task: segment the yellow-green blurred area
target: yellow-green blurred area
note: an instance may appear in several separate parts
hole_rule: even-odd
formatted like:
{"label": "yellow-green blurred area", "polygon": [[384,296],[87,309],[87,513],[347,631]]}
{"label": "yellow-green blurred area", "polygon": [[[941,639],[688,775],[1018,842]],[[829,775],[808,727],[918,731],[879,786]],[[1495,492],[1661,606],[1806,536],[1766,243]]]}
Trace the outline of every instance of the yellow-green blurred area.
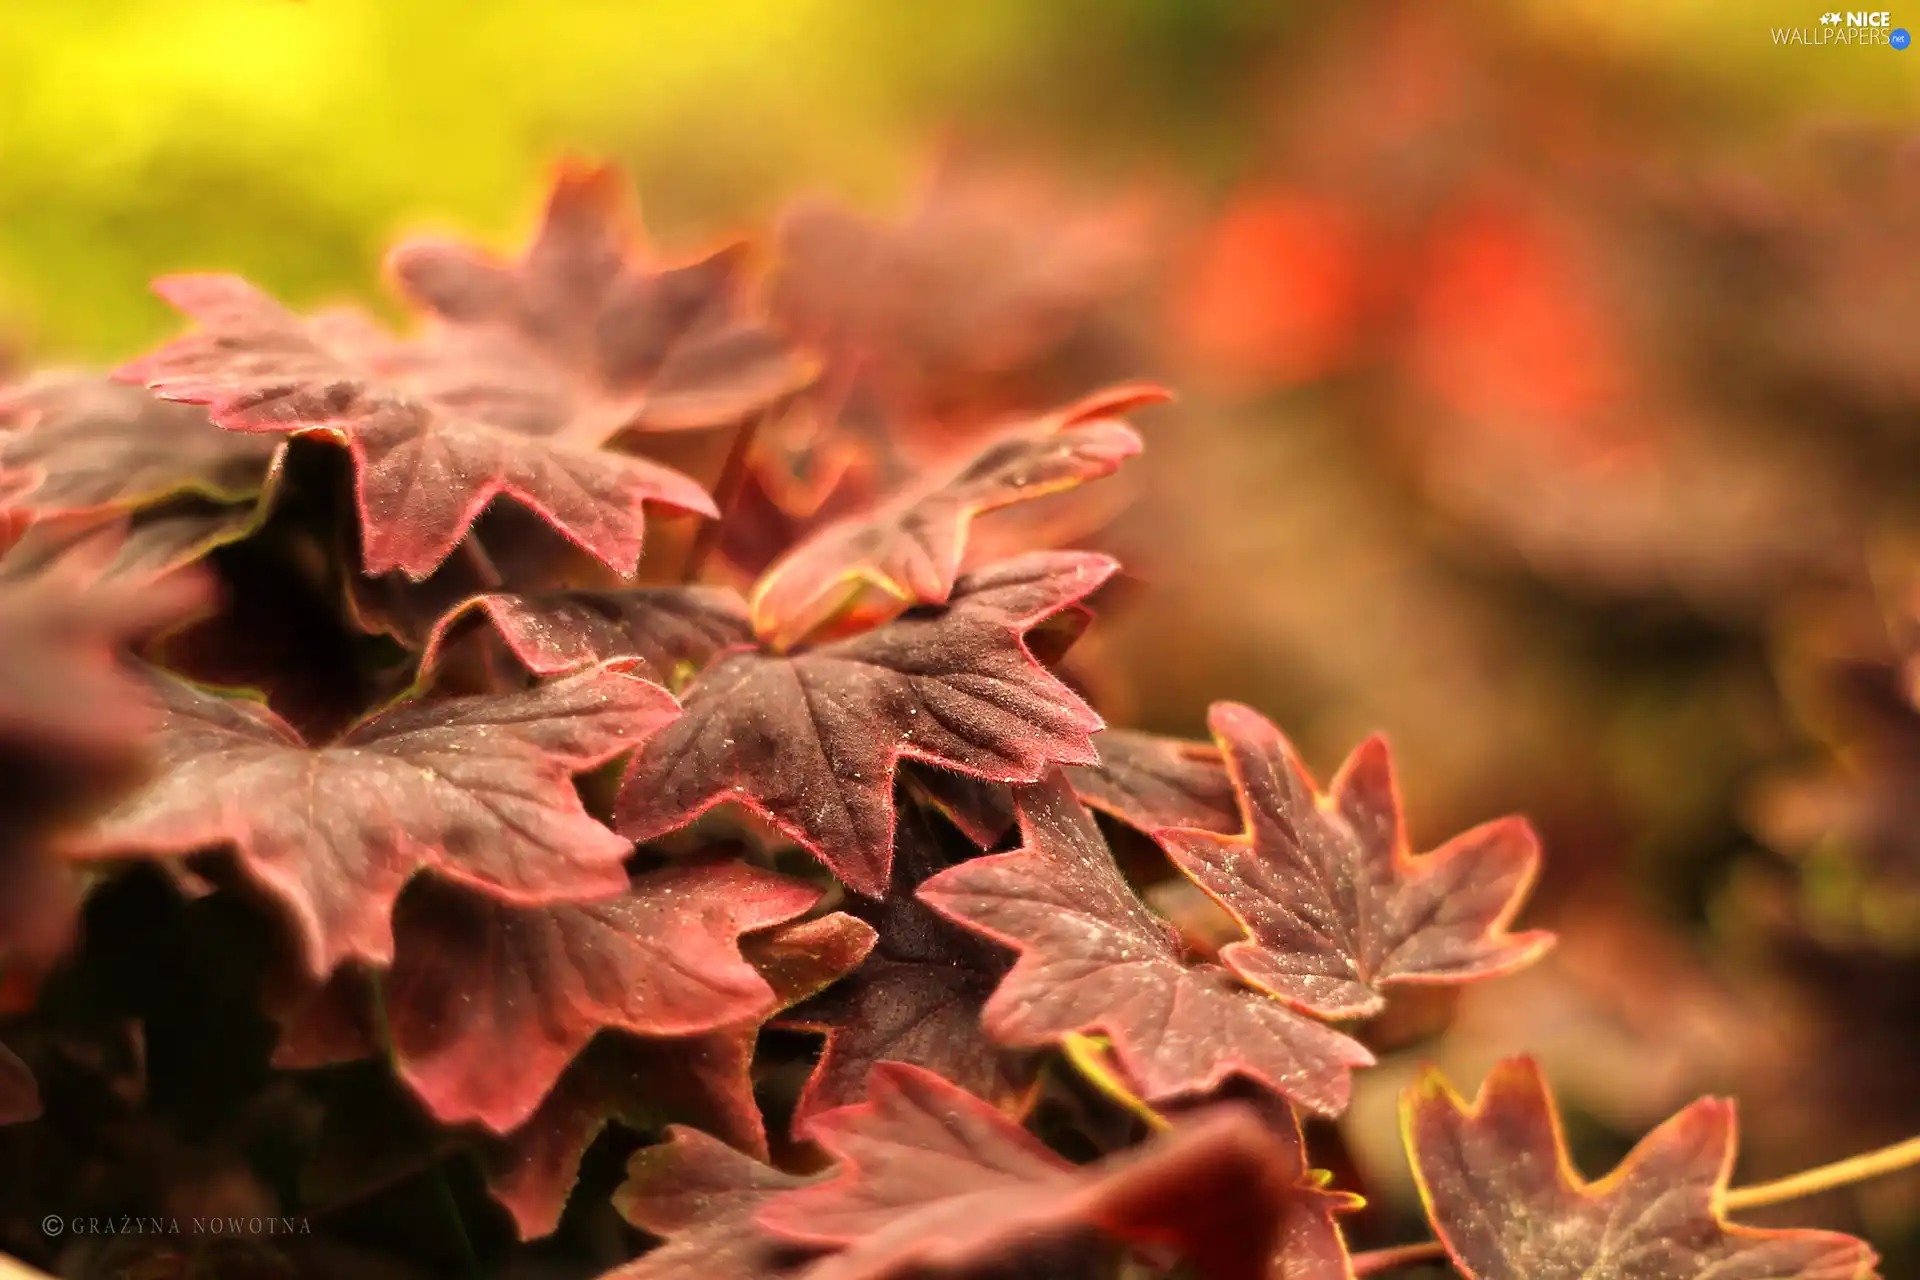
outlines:
{"label": "yellow-green blurred area", "polygon": [[[546,161],[567,150],[624,158],[636,169],[650,220],[668,236],[737,224],[765,213],[797,185],[880,199],[908,183],[937,133],[956,124],[1056,137],[1067,162],[1148,154],[1211,174],[1231,166],[1259,129],[1232,113],[1243,69],[1305,17],[1308,7],[1257,0],[964,0],[950,5],[851,0],[8,0],[0,9],[0,318],[37,353],[114,359],[167,331],[168,319],[143,284],[166,270],[232,268],[297,301],[347,291],[371,293],[378,254],[397,229],[437,223],[503,239],[527,223]],[[1890,115],[1914,112],[1920,58],[1811,56],[1769,47],[1768,25],[1813,20],[1806,3],[1664,0],[1641,4],[1534,4],[1529,14],[1571,45],[1599,44],[1736,90],[1759,118],[1836,108]]]}

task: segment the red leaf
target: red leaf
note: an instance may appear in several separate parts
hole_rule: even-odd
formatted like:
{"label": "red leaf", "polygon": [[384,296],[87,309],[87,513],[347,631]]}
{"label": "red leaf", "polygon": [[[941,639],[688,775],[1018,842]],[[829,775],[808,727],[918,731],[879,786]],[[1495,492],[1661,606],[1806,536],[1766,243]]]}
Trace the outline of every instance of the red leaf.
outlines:
{"label": "red leaf", "polygon": [[327,745],[308,745],[284,722],[257,702],[221,697],[156,672],[150,683],[163,717],[156,778],[71,844],[73,857],[173,856],[220,845],[233,845],[246,872],[291,913],[310,972],[322,977],[351,956],[384,965],[395,951],[388,916],[404,882],[423,869],[526,905],[614,893],[627,883],[621,864],[631,846],[591,818],[582,807],[569,779],[620,754],[677,714],[664,690],[611,668],[598,668],[525,692],[400,705],[366,718]]}
{"label": "red leaf", "polygon": [[[749,1070],[760,1028],[751,1024],[693,1037],[648,1040],[622,1034],[600,1036],[573,1062],[533,1116],[515,1132],[490,1144],[485,1161],[489,1190],[509,1209],[524,1240],[548,1234],[557,1226],[587,1148],[611,1119],[646,1132],[670,1123],[690,1123],[759,1159],[767,1158],[766,1137]],[[855,968],[873,944],[873,930],[848,916],[837,913],[743,937],[740,947],[783,1006],[811,994]]]}
{"label": "red leaf", "polygon": [[1645,1137],[1614,1171],[1590,1184],[1571,1167],[1558,1114],[1537,1065],[1528,1057],[1499,1063],[1470,1105],[1431,1067],[1402,1098],[1402,1126],[1423,1202],[1447,1251],[1468,1280],[1533,1280],[1537,1277],[1618,1275],[1664,1279],[1873,1280],[1877,1258],[1864,1242],[1837,1233],[1808,1230],[1760,1230],[1726,1223],[1723,1200],[1734,1160],[1736,1135],[1733,1103],[1701,1098]]}
{"label": "red leaf", "polygon": [[643,842],[678,828],[727,799],[762,815],[829,866],[849,887],[870,897],[884,894],[891,861],[894,822],[893,785],[898,760],[907,757],[996,781],[1031,781],[1053,762],[1088,763],[1095,759],[1088,735],[1102,726],[1096,713],[1036,661],[1022,640],[1025,632],[1091,593],[1117,569],[1107,556],[1054,552],[1011,560],[960,580],[950,604],[932,615],[907,615],[866,634],[786,655],[736,651],[722,656],[683,693],[684,716],[635,754],[616,809],[619,830]]}
{"label": "red leaf", "polygon": [[1031,1094],[1032,1062],[997,1045],[981,1030],[981,1008],[1011,964],[1004,951],[939,916],[913,897],[918,884],[951,862],[932,823],[911,808],[899,821],[889,893],[879,902],[854,904],[852,911],[871,925],[879,940],[863,964],[849,976],[780,1018],[781,1024],[826,1032],[825,1046],[794,1111],[794,1126],[802,1130],[814,1114],[864,1100],[870,1075],[879,1062],[891,1060],[929,1069],[974,1095],[1019,1112]]}
{"label": "red leaf", "polygon": [[1094,739],[1101,763],[1093,766],[1071,766],[1064,770],[1082,803],[1149,833],[1163,827],[1183,827],[1228,834],[1243,830],[1233,784],[1216,745],[1124,730],[1108,729]]}
{"label": "red leaf", "polygon": [[963,863],[928,880],[918,896],[934,909],[1016,949],[1021,956],[985,1008],[985,1026],[996,1039],[1013,1046],[1043,1046],[1077,1031],[1107,1034],[1122,1068],[1149,1101],[1212,1091],[1238,1072],[1314,1111],[1336,1115],[1348,1101],[1348,1070],[1374,1061],[1361,1045],[1240,984],[1216,965],[1188,965],[1170,928],[1136,899],[1102,841],[1090,815],[1075,801],[1063,776],[1056,774],[1043,784],[1016,792],[1023,844],[1019,850]]}
{"label": "red leaf", "polygon": [[785,1272],[800,1251],[778,1244],[757,1227],[753,1219],[772,1198],[808,1182],[765,1165],[698,1131],[674,1125],[666,1143],[640,1151],[629,1164],[627,1180],[615,1195],[615,1206],[632,1225],[665,1239],[665,1243],[633,1262],[605,1274],[600,1280],[763,1280]]}
{"label": "red leaf", "polygon": [[1463,982],[1502,974],[1537,959],[1552,942],[1549,933],[1507,933],[1539,869],[1538,843],[1524,822],[1514,817],[1475,828],[1421,858],[1409,850],[1386,743],[1372,738],[1356,750],[1323,795],[1277,728],[1247,707],[1221,702],[1209,717],[1240,801],[1246,831],[1233,835],[1167,830],[1157,835],[1177,865],[1239,919],[1251,938],[1222,948],[1221,959],[1242,978],[1303,1010],[1334,1019],[1372,1015],[1385,1006],[1381,988],[1387,984]]}
{"label": "red leaf", "polygon": [[1141,449],[1140,438],[1117,418],[1130,410],[1166,401],[1168,395],[1156,387],[1132,385],[1109,389],[1048,416],[1035,426],[1010,432],[978,452],[962,469],[932,487],[902,495],[874,512],[827,526],[790,551],[759,579],[750,601],[755,630],[770,645],[783,649],[812,633],[867,590],[889,598],[889,616],[918,604],[946,602],[961,569],[970,524],[977,515],[1067,490],[1110,474]]}
{"label": "red leaf", "polygon": [[558,1226],[587,1151],[609,1122],[616,1120],[638,1131],[654,1130],[669,1122],[692,1124],[757,1157],[767,1155],[761,1116],[753,1098],[749,1070],[756,1035],[750,1030],[671,1039],[643,1039],[621,1035],[600,1036],[569,1067],[532,1116],[514,1132],[489,1143],[481,1156],[489,1193],[507,1209],[523,1241],[550,1235]]}
{"label": "red leaf", "polygon": [[648,431],[733,424],[806,386],[815,376],[770,330],[740,313],[745,246],[732,246],[687,266],[654,271],[631,251],[638,232],[621,175],[614,167],[572,163],[558,168],[539,231],[518,262],[507,264],[469,246],[422,240],[401,245],[389,256],[388,270],[408,299],[444,320],[512,340],[498,344],[498,358],[509,363],[549,362],[585,395],[604,402],[613,421]]}
{"label": "red leaf", "polygon": [[439,621],[422,656],[423,670],[433,667],[455,632],[482,614],[513,654],[532,674],[555,675],[613,657],[634,660],[641,675],[666,687],[680,683],[676,676],[683,667],[699,670],[722,650],[752,642],[745,609],[737,594],[727,588],[694,586],[602,591],[568,591],[539,596],[489,594],[474,597]]}
{"label": "red leaf", "polygon": [[500,366],[492,353],[442,337],[437,344],[405,346],[345,327],[337,316],[305,321],[236,276],[181,276],[162,279],[155,289],[202,328],[123,368],[117,376],[146,383],[165,398],[207,405],[215,422],[233,431],[260,433],[323,433],[342,439],[354,458],[366,573],[396,569],[422,580],[444,561],[490,501],[506,495],[535,511],[576,544],[622,575],[633,572],[642,542],[642,504],[652,501],[712,516],[712,500],[692,481],[655,463],[603,451],[598,447],[615,425],[594,416],[580,421],[544,413],[506,412],[512,389],[486,381]]}
{"label": "red leaf", "polygon": [[654,1037],[690,1035],[763,1018],[775,1008],[775,993],[739,952],[739,935],[800,915],[819,898],[818,889],[739,864],[676,866],[639,876],[624,894],[603,900],[532,907],[512,906],[448,885],[421,884],[403,896],[394,914],[395,958],[385,987],[396,1069],[439,1119],[449,1122],[474,1120],[503,1133],[526,1121],[575,1055],[604,1027]]}
{"label": "red leaf", "polygon": [[770,1202],[756,1219],[764,1228],[795,1243],[843,1249],[806,1270],[807,1280],[875,1280],[933,1272],[970,1274],[1065,1249],[1084,1259],[1092,1231],[1140,1246],[1176,1249],[1210,1280],[1267,1280],[1290,1198],[1325,1195],[1304,1183],[1298,1148],[1288,1149],[1251,1110],[1237,1103],[1221,1106],[1130,1152],[1087,1167],[1072,1166],[991,1106],[919,1068],[889,1063],[874,1071],[870,1102],[817,1116],[808,1133],[841,1161],[838,1178],[785,1192]]}
{"label": "red leaf", "polygon": [[0,396],[0,422],[19,422],[23,428],[0,435],[0,508],[24,509],[35,518],[129,510],[174,496],[193,495],[219,502],[237,502],[260,494],[280,442],[219,431],[201,409],[161,401],[145,391],[87,374],[67,372],[43,375]]}
{"label": "red leaf", "polygon": [[215,549],[249,536],[260,526],[266,513],[262,506],[218,505],[187,497],[148,507],[127,516],[70,516],[35,520],[0,558],[0,579],[25,580],[53,570],[56,565],[102,538],[112,540],[115,549],[97,565],[99,578],[133,585],[157,581],[203,559]]}
{"label": "red leaf", "polygon": [[0,1126],[22,1123],[37,1119],[41,1113],[41,1101],[37,1084],[29,1067],[4,1044],[0,1044]]}

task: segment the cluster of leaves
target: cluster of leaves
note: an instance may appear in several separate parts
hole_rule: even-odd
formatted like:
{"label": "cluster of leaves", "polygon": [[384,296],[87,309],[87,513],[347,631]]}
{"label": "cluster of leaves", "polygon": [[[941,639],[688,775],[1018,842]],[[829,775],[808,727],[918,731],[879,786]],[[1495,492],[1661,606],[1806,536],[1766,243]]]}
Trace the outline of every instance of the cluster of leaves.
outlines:
{"label": "cluster of leaves", "polygon": [[[1150,385],[1075,386],[1047,404],[1095,291],[1004,264],[993,278],[943,210],[898,231],[808,209],[788,221],[765,289],[739,246],[672,267],[641,252],[610,169],[563,168],[532,244],[512,262],[450,243],[403,244],[388,265],[419,326],[397,337],[355,312],[300,316],[232,277],[172,277],[158,286],[194,328],[113,375],[29,381],[7,399],[0,479],[11,544],[0,570],[0,740],[8,797],[5,1108],[22,1161],[84,1145],[5,1204],[5,1224],[139,1199],[132,1177],[178,1175],[165,1204],[196,1207],[237,1195],[356,1240],[434,1187],[472,1267],[614,1209],[655,1244],[601,1233],[585,1267],[625,1277],[1195,1276],[1333,1280],[1393,1263],[1349,1254],[1337,1219],[1357,1202],[1313,1167],[1302,1119],[1340,1115],[1396,991],[1493,979],[1538,959],[1551,939],[1511,929],[1540,865],[1530,828],[1508,818],[1414,854],[1385,743],[1363,743],[1323,790],[1273,723],[1240,704],[1215,705],[1207,744],[1107,728],[1073,648],[1120,566],[1105,553],[1054,548],[1100,523],[1081,495],[1141,451],[1128,417],[1165,399]],[[1873,1253],[1850,1237],[1729,1226],[1723,1200],[1734,1149],[1730,1106],[1703,1101],[1662,1127],[1605,1183],[1574,1175],[1541,1077],[1520,1060],[1500,1067],[1471,1107],[1429,1077],[1406,1097],[1405,1140],[1439,1244],[1467,1276],[1870,1276]],[[113,1083],[155,1150],[223,1151],[215,1170],[128,1169],[128,1146],[75,1139]],[[1181,931],[1142,897],[1156,880],[1190,885],[1231,920],[1226,944]],[[697,432],[717,441],[710,486],[667,464]],[[633,1157],[613,1196],[596,1153]],[[272,1251],[316,1271],[314,1244]]]}

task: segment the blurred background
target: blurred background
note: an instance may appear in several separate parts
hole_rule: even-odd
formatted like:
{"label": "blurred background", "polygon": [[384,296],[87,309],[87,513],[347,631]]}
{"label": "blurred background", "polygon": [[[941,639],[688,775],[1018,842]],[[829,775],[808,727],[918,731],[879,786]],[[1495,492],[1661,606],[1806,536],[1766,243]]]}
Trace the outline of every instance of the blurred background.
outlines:
{"label": "blurred background", "polygon": [[[121,361],[174,330],[147,279],[181,269],[237,270],[297,305],[351,299],[390,309],[378,262],[401,232],[449,231],[510,247],[528,232],[554,159],[603,156],[628,167],[654,239],[672,253],[766,230],[797,197],[824,196],[891,224],[905,275],[955,299],[922,342],[914,388],[927,401],[990,370],[1036,402],[1129,375],[1166,380],[1183,398],[1145,418],[1139,501],[1108,533],[1139,581],[1084,643],[1111,721],[1200,737],[1210,699],[1244,699],[1278,719],[1325,778],[1366,732],[1390,733],[1420,847],[1511,809],[1537,822],[1549,859],[1533,916],[1564,939],[1541,968],[1449,1001],[1403,1005],[1385,1036],[1415,1047],[1366,1077],[1340,1146],[1374,1203],[1356,1235],[1404,1236],[1411,1199],[1390,1108],[1418,1057],[1434,1058],[1469,1089],[1498,1055],[1533,1050],[1564,1097],[1587,1171],[1600,1173],[1655,1121],[1702,1091],[1741,1098],[1746,1181],[1775,1175],[1920,1131],[1920,720],[1911,658],[1920,628],[1920,51],[1782,43],[1784,30],[1818,31],[1821,5],[1771,0],[1312,5],[1258,0],[978,0],[938,6],[843,0],[0,0],[0,347],[8,364]],[[1919,1274],[1920,1180],[1905,1177],[1785,1208],[1772,1219],[1861,1230],[1888,1254],[1887,1274]],[[834,274],[830,246],[798,255]]]}

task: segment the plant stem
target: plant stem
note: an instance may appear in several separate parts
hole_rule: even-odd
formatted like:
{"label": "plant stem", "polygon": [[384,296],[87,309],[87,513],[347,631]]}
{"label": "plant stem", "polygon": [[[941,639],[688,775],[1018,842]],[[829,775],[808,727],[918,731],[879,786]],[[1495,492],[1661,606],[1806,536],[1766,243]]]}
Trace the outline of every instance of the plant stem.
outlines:
{"label": "plant stem", "polygon": [[761,425],[770,415],[770,410],[752,414],[738,429],[713,490],[718,515],[704,522],[695,537],[682,572],[682,582],[689,584],[697,582],[706,561],[717,542],[725,520],[745,483],[747,468],[754,440]]}
{"label": "plant stem", "polygon": [[1062,1042],[1062,1053],[1077,1071],[1104,1094],[1140,1119],[1151,1131],[1162,1132],[1171,1128],[1170,1122],[1135,1093],[1108,1064],[1103,1043],[1097,1039],[1080,1033],[1071,1033]]}
{"label": "plant stem", "polygon": [[1880,1149],[1851,1156],[1833,1163],[1772,1181],[1727,1191],[1722,1200],[1722,1207],[1730,1212],[1772,1205],[1856,1183],[1920,1165],[1920,1137],[1914,1137]]}
{"label": "plant stem", "polygon": [[1353,1273],[1357,1277],[1373,1276],[1417,1263],[1432,1261],[1444,1261],[1447,1256],[1444,1246],[1439,1241],[1428,1241],[1363,1252],[1352,1256]]}

